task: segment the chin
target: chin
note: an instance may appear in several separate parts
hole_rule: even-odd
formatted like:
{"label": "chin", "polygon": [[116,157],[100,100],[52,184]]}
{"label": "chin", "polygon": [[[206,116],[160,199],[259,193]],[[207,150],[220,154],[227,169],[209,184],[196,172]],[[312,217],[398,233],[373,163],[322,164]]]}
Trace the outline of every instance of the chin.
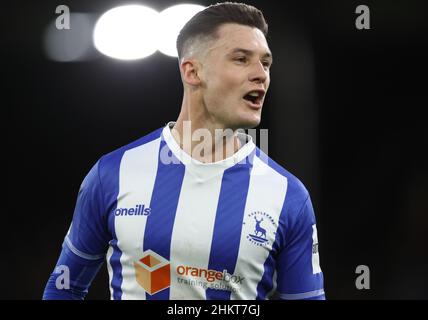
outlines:
{"label": "chin", "polygon": [[261,122],[261,118],[260,115],[253,115],[251,116],[243,117],[237,120],[234,126],[235,128],[244,129],[249,129],[257,127],[260,123]]}

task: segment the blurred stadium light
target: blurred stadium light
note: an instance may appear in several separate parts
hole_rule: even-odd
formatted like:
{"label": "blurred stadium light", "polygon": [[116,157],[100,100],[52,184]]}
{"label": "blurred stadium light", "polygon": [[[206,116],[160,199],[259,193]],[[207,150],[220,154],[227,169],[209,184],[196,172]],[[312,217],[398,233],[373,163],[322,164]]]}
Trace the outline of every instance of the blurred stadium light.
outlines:
{"label": "blurred stadium light", "polygon": [[159,26],[159,37],[158,50],[164,54],[169,56],[176,57],[178,56],[176,46],[176,40],[179,33],[183,26],[197,13],[205,8],[204,6],[191,4],[180,4],[168,8],[164,10],[160,13]]}
{"label": "blurred stadium light", "polygon": [[157,25],[159,21],[159,13],[149,7],[138,5],[127,5],[113,8],[102,15],[97,22],[94,29],[93,37],[95,47],[102,53],[113,58],[128,60],[140,59],[152,55],[157,49],[157,35],[154,31],[158,29]]}
{"label": "blurred stadium light", "polygon": [[94,54],[91,34],[93,29],[94,19],[93,15],[82,13],[70,13],[70,22],[71,28],[67,30],[61,30],[57,29],[54,20],[50,23],[45,31],[44,38],[44,46],[45,52],[48,58],[54,61],[63,62],[67,62],[87,60]]}
{"label": "blurred stadium light", "polygon": [[104,55],[121,60],[133,60],[140,59],[150,56],[158,50],[168,56],[177,57],[176,40],[179,32],[186,22],[199,11],[204,10],[204,6],[193,4],[179,4],[167,8],[160,13],[149,7],[141,5],[128,5],[115,7],[102,14],[95,23],[94,15],[83,13],[70,13],[70,30],[58,30],[55,26],[55,20],[50,24],[45,33],[44,45],[46,54],[49,59],[60,62],[83,61],[93,56],[94,48]]}

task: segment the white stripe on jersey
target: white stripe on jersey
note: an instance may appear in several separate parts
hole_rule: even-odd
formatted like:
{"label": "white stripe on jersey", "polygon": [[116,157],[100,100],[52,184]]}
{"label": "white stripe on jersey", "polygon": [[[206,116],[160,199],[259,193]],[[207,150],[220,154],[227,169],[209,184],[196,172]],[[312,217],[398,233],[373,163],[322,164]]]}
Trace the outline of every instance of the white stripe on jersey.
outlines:
{"label": "white stripe on jersey", "polygon": [[[133,208],[138,204],[143,204],[149,208],[157,172],[159,150],[161,139],[159,138],[150,142],[125,152],[121,161],[119,177],[119,191],[117,201],[117,208]],[[146,216],[125,217],[115,218],[115,230],[118,241],[117,245],[122,252],[120,260],[122,267],[122,299],[145,299],[145,291],[135,280],[135,273],[134,262],[142,258],[144,235],[147,218]]]}
{"label": "white stripe on jersey", "polygon": [[[204,288],[197,286],[193,287],[182,283],[178,283],[176,269],[180,265],[188,266],[190,262],[192,267],[207,269],[208,267],[217,208],[223,174],[219,174],[215,177],[211,177],[209,183],[205,183],[193,178],[191,173],[186,169],[176,214],[174,226],[171,241],[171,274],[170,299],[206,299],[206,292]],[[179,276],[183,279],[187,276]]]}
{"label": "white stripe on jersey", "polygon": [[111,256],[112,256],[114,251],[112,246],[110,246],[107,252],[106,256],[108,275],[109,273],[109,285],[110,295],[110,299],[113,300],[113,286],[112,288],[113,272],[112,267],[110,263]]}
{"label": "white stripe on jersey", "polygon": [[272,283],[272,289],[266,296],[266,300],[270,300],[274,295],[277,289],[277,280],[278,274],[276,269],[273,274]]}
{"label": "white stripe on jersey", "polygon": [[269,243],[264,251],[254,250],[254,245],[246,239],[247,235],[253,233],[255,224],[247,223],[243,225],[237,262],[234,273],[247,276],[240,290],[231,294],[231,300],[243,299],[248,300],[257,298],[257,285],[261,281],[264,271],[264,264],[272,248],[277,230],[279,219],[283,205],[287,189],[287,178],[281,175],[271,168],[257,157],[254,157],[253,167],[251,172],[248,193],[245,208],[245,217],[256,211],[262,211],[268,213],[274,221],[274,224],[267,223],[263,225],[268,229],[266,233],[268,237]]}

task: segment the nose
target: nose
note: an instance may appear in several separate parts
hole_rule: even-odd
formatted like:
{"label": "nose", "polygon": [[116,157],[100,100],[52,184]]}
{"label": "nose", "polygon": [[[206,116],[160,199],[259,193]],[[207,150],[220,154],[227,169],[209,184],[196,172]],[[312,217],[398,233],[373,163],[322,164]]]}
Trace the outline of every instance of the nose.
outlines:
{"label": "nose", "polygon": [[259,62],[254,63],[250,73],[249,75],[249,79],[251,82],[262,83],[262,84],[266,83],[267,80],[269,76],[269,71],[265,69],[265,68],[262,63],[263,62],[257,61]]}

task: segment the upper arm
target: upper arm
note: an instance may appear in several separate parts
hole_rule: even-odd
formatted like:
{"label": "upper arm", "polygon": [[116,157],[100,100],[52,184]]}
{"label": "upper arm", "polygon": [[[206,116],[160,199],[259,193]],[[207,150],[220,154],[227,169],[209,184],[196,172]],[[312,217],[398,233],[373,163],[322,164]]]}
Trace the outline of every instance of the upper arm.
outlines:
{"label": "upper arm", "polygon": [[[106,213],[102,187],[98,171],[99,169],[99,162],[97,162],[89,172],[81,184],[77,198],[72,223],[63,243],[63,248],[55,268],[49,279],[44,292],[44,299],[83,299],[87,292],[89,286],[104,261],[105,256],[111,236],[108,231],[107,222],[107,213]],[[58,288],[57,283],[59,277],[66,277],[69,282],[69,289],[63,288]],[[61,274],[60,270],[66,270],[67,273]]]}
{"label": "upper arm", "polygon": [[318,241],[315,217],[311,201],[308,195],[303,204],[289,210],[295,210],[294,218],[290,223],[286,231],[285,242],[284,246],[278,255],[277,268],[277,286],[276,297],[283,299],[325,299],[323,284],[323,274],[321,270],[319,262]]}
{"label": "upper arm", "polygon": [[89,172],[81,184],[78,195],[71,225],[66,237],[65,242],[71,251],[82,258],[95,260],[105,256],[111,236],[108,231],[107,222],[107,215],[102,186],[99,174],[99,168],[100,162],[98,161]]}

